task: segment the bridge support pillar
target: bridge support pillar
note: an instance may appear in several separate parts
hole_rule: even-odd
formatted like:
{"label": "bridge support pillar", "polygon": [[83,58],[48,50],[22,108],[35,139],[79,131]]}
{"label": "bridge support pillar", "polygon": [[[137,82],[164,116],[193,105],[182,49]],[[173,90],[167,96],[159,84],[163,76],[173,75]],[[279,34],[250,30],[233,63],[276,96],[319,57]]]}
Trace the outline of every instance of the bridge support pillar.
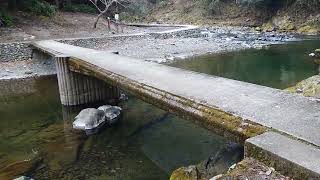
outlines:
{"label": "bridge support pillar", "polygon": [[118,100],[120,94],[118,88],[110,86],[104,82],[96,78],[81,74],[70,71],[68,64],[69,57],[55,57],[59,89],[61,102],[63,105],[70,106],[86,104],[93,103],[108,101],[113,100]]}

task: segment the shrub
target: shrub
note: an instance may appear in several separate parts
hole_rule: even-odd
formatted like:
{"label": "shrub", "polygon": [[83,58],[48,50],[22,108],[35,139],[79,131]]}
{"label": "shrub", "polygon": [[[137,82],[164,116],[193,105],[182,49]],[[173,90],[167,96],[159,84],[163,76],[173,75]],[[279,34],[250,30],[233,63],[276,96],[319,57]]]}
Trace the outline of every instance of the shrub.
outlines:
{"label": "shrub", "polygon": [[14,22],[12,17],[3,11],[0,11],[0,25],[1,27],[1,23],[6,26],[10,26],[13,25],[13,21]]}
{"label": "shrub", "polygon": [[51,6],[48,2],[41,0],[27,0],[23,2],[23,10],[33,13],[38,14],[36,15],[41,15],[45,16],[50,17],[54,16],[56,13],[56,7],[52,5]]}
{"label": "shrub", "polygon": [[96,13],[96,9],[86,4],[66,4],[63,8],[64,11],[69,12],[80,12],[93,14]]}

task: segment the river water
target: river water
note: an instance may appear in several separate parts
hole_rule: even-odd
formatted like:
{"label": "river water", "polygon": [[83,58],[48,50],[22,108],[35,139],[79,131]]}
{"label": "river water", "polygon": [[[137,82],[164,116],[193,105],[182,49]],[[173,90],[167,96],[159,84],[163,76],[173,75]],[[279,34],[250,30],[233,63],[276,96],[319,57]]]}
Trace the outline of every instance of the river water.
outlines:
{"label": "river water", "polygon": [[[197,164],[218,152],[227,143],[227,139],[216,135],[190,121],[184,120],[130,96],[128,101],[119,104],[123,109],[123,114],[119,123],[112,127],[107,127],[98,134],[87,136],[83,132],[72,129],[72,121],[79,111],[79,108],[67,108],[60,105],[56,76],[41,78],[0,84],[0,179],[10,179],[20,175],[24,175],[38,179],[135,179],[139,180],[148,179],[168,179],[172,171],[182,166]],[[171,64],[173,66],[200,72],[234,79],[282,89],[293,85],[301,80],[318,73],[318,67],[307,54],[313,50],[320,47],[320,41],[302,41],[281,45],[273,45],[260,50],[251,49],[243,51],[197,57]],[[224,157],[226,166],[232,165],[236,160],[231,157]]]}
{"label": "river water", "polygon": [[[47,77],[30,81],[29,87],[22,90],[19,86],[19,93],[8,93],[0,98],[0,179],[11,178],[18,174],[29,176],[38,179],[135,179],[139,180],[146,179],[168,179],[172,171],[180,167],[199,163],[215,153],[224,146],[227,140],[214,134],[190,121],[184,120],[130,96],[128,101],[120,104],[124,112],[119,123],[113,127],[107,127],[99,134],[87,136],[83,132],[72,130],[72,120],[80,110],[76,108],[65,108],[60,105],[56,77]],[[226,163],[231,166],[235,161],[227,158]]]}
{"label": "river water", "polygon": [[170,65],[172,66],[199,72],[252,83],[275,88],[282,89],[295,85],[298,82],[311,76],[319,73],[319,65],[315,64],[308,54],[314,51],[315,49],[320,48],[320,40],[306,40],[308,41],[289,42],[286,44],[271,45],[259,50],[255,49],[251,49],[235,52],[231,52],[214,55],[208,55],[186,59],[185,61],[178,61]]}

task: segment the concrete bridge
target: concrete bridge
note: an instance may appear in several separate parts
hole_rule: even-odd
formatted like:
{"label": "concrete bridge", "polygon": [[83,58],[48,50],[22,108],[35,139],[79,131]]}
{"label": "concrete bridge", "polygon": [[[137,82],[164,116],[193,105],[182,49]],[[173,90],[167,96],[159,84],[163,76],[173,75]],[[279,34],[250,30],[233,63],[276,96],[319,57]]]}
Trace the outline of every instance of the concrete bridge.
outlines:
{"label": "concrete bridge", "polygon": [[34,56],[51,55],[56,61],[61,103],[65,105],[76,105],[95,102],[109,98],[115,98],[119,96],[118,89],[122,89],[134,95],[143,100],[184,118],[193,120],[201,124],[219,134],[245,144],[245,156],[253,157],[273,167],[285,174],[298,179],[320,178],[320,103],[301,96],[290,94],[276,89],[204,74],[180,69],[132,58],[116,55],[111,53],[78,47],[51,41],[40,41],[33,43]]}

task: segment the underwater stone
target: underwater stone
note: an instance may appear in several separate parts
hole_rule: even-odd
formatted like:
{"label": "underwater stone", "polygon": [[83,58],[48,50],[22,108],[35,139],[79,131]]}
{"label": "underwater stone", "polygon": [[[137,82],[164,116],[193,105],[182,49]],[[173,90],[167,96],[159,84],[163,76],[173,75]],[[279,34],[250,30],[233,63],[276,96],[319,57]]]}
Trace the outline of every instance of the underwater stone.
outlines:
{"label": "underwater stone", "polygon": [[97,128],[105,123],[105,114],[103,110],[99,110],[94,108],[88,108],[83,110],[75,117],[75,121],[73,123],[73,128],[77,129],[86,130],[91,130]]}
{"label": "underwater stone", "polygon": [[122,110],[123,109],[117,106],[104,105],[104,106],[99,107],[98,110],[102,110],[105,114],[105,119],[106,117],[107,124],[111,125],[117,122],[120,116]]}
{"label": "underwater stone", "polygon": [[16,180],[34,180],[34,179],[29,177],[23,176],[13,179]]}

